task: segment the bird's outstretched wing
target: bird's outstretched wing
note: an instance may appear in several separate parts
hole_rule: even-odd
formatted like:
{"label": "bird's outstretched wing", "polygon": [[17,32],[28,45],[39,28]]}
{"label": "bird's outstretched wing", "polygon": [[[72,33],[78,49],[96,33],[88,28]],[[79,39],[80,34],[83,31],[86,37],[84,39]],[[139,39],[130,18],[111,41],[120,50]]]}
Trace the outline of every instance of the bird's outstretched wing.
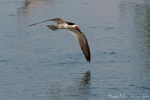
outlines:
{"label": "bird's outstretched wing", "polygon": [[90,62],[91,57],[90,50],[88,43],[88,42],[84,33],[79,31],[76,29],[68,29],[77,39],[78,42],[81,48],[81,49],[83,52],[87,61]]}
{"label": "bird's outstretched wing", "polygon": [[62,24],[66,23],[63,19],[59,18],[55,18],[50,20],[58,23],[58,24]]}
{"label": "bird's outstretched wing", "polygon": [[40,22],[34,24],[28,25],[31,26],[45,22],[49,21],[53,21],[59,24],[62,24],[67,23],[65,21],[60,18],[53,18],[55,19],[51,19]]}

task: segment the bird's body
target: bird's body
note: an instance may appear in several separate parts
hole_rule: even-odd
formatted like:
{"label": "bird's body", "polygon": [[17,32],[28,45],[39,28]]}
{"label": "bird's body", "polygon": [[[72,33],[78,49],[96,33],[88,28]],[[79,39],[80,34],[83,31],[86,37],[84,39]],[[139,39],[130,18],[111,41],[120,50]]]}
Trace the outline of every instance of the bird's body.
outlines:
{"label": "bird's body", "polygon": [[[77,39],[82,51],[83,51],[83,52],[85,56],[87,61],[90,62],[91,57],[90,50],[88,43],[88,42],[85,35],[78,27],[75,23],[67,22],[63,20],[60,18],[56,18],[52,19],[49,20],[43,21],[44,22],[49,21],[53,21],[57,23],[57,25],[47,25],[47,27],[54,31],[60,29],[66,29],[70,31]],[[42,22],[38,22],[40,23],[36,23],[28,26],[30,26],[35,25],[41,23],[42,23]]]}

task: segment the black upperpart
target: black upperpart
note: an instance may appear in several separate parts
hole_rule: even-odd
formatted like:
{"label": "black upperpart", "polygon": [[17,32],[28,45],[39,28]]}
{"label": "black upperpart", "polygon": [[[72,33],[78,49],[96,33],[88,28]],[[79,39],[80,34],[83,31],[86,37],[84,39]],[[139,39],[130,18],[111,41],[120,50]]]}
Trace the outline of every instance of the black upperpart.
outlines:
{"label": "black upperpart", "polygon": [[65,22],[69,25],[77,25],[75,23],[67,22]]}

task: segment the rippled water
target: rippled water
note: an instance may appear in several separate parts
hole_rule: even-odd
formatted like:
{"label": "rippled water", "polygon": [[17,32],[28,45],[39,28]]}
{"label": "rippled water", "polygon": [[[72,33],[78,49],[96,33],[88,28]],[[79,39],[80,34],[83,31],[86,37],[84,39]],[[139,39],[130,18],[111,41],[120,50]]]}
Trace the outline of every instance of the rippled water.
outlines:
{"label": "rippled water", "polygon": [[[60,1],[62,0],[31,0],[33,1],[25,0],[1,0],[0,3],[0,52],[0,100],[108,100],[115,99],[150,100],[150,24],[150,1],[148,0],[81,0],[72,1],[68,0]],[[91,51],[91,63],[86,62],[85,58],[75,38],[66,30],[56,31],[52,31],[47,28],[46,25],[52,25],[56,23],[52,22],[48,22],[30,27],[27,25],[53,18],[58,17],[70,22],[75,22],[86,35]],[[86,81],[84,73],[90,69],[91,75],[90,80]]]}

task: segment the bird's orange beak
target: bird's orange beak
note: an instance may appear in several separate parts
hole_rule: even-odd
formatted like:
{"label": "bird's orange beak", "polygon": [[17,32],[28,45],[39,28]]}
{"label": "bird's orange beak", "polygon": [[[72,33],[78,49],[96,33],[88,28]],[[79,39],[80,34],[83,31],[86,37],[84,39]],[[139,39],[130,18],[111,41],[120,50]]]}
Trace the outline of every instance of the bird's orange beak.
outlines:
{"label": "bird's orange beak", "polygon": [[76,29],[78,29],[78,26],[76,25],[73,27]]}

